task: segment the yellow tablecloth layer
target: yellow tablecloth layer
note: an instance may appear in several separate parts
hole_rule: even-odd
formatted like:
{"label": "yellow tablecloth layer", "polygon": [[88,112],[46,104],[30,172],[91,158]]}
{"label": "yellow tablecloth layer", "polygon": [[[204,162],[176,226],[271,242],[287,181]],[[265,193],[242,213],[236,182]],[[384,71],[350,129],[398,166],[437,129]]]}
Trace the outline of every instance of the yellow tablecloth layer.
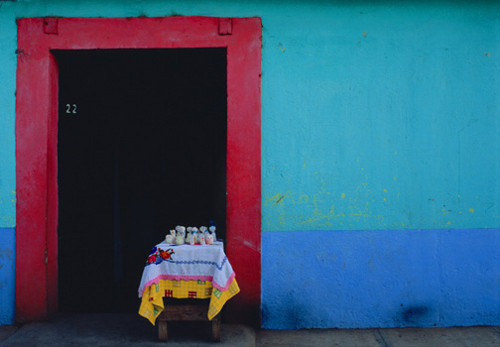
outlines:
{"label": "yellow tablecloth layer", "polygon": [[206,299],[210,298],[208,313],[208,319],[210,320],[218,314],[226,302],[240,291],[235,278],[233,280],[226,291],[222,291],[212,287],[211,281],[200,281],[192,280],[186,281],[182,280],[178,281],[174,280],[159,280],[159,282],[148,287],[143,292],[141,304],[139,310],[139,314],[147,319],[154,325],[157,318],[164,309],[163,297],[182,298],[191,298]]}

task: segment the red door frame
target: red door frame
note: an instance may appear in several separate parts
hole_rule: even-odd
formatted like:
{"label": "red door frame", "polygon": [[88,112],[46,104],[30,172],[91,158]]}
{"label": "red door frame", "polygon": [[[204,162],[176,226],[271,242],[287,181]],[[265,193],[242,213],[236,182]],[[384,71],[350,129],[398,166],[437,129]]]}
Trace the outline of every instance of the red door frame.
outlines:
{"label": "red door frame", "polygon": [[20,322],[47,318],[50,313],[57,311],[58,300],[57,249],[58,194],[57,179],[57,130],[58,68],[51,51],[57,49],[186,48],[227,47],[227,254],[236,272],[242,292],[229,302],[227,311],[233,317],[239,316],[241,321],[258,321],[260,309],[260,243],[261,213],[260,128],[261,20],[256,18],[166,17],[164,18],[30,18],[18,20],[18,54],[16,108],[16,170],[17,198],[16,255],[16,320]]}

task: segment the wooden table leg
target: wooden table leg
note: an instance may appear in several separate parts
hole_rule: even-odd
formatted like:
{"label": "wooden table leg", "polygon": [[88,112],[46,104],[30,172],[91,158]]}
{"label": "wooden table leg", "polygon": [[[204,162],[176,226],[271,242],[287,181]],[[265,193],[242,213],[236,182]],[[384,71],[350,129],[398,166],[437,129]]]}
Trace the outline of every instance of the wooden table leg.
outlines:
{"label": "wooden table leg", "polygon": [[211,323],[212,331],[212,340],[215,342],[220,342],[221,340],[221,321],[220,314],[217,315],[217,316],[213,318]]}
{"label": "wooden table leg", "polygon": [[[208,321],[208,306],[203,304],[189,305],[170,305],[166,304],[164,310],[157,318],[158,330],[158,338],[162,341],[167,341],[168,336],[167,327],[167,321]],[[221,342],[221,315],[220,313],[210,321],[211,327],[211,336],[213,342]]]}
{"label": "wooden table leg", "polygon": [[165,320],[159,320],[158,323],[158,337],[160,341],[167,341],[168,339],[168,332],[167,321]]}

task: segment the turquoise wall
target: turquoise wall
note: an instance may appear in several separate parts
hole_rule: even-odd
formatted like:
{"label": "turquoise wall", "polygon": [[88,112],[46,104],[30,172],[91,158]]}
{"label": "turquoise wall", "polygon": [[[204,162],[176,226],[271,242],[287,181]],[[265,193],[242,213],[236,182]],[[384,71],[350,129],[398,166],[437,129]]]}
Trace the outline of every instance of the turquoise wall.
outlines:
{"label": "turquoise wall", "polygon": [[495,173],[500,171],[499,63],[500,45],[498,39],[500,19],[500,6],[469,6],[447,2],[438,4],[420,4],[416,2],[403,5],[344,5],[317,6],[310,10],[288,9],[281,16],[263,21],[265,31],[263,95],[263,170],[264,230],[365,230],[498,227],[500,223],[499,191]]}
{"label": "turquoise wall", "polygon": [[[62,16],[102,17],[191,15],[234,17],[260,16],[263,23],[262,97],[262,325],[269,328],[305,328],[300,316],[318,317],[308,327],[342,327],[500,324],[500,294],[491,288],[498,288],[500,250],[499,244],[500,196],[497,179],[500,175],[500,121],[498,96],[500,91],[500,6],[499,2],[423,1],[120,1],[49,1],[0,2],[0,196],[0,228],[15,228],[15,144],[14,131],[16,55],[16,17]],[[332,287],[333,297],[325,301],[323,289]],[[7,249],[14,249],[13,241],[0,239]],[[299,287],[297,279],[304,279],[309,286]],[[473,274],[475,285],[464,285]],[[362,278],[371,280],[359,287]],[[305,296],[297,288],[310,291]]]}

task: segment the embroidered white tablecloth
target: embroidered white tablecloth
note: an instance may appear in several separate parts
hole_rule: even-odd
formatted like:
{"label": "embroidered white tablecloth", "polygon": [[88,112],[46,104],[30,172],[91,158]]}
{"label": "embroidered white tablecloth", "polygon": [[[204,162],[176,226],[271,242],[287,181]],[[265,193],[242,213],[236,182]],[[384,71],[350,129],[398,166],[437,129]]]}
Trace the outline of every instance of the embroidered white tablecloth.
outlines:
{"label": "embroidered white tablecloth", "polygon": [[144,269],[138,292],[139,297],[141,297],[145,289],[161,280],[190,280],[211,281],[213,286],[221,291],[227,290],[235,275],[233,270],[224,252],[222,243],[210,245],[171,245],[164,243],[160,243],[153,248],[152,254],[160,250],[170,253],[164,257],[158,256],[150,259],[151,262],[146,265]]}

